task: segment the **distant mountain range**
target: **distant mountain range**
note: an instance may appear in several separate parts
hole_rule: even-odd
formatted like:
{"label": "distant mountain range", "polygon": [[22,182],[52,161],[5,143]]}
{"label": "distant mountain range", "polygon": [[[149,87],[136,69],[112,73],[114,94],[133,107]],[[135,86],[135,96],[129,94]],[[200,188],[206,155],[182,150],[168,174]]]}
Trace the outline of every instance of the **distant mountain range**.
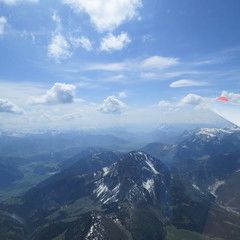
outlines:
{"label": "distant mountain range", "polygon": [[205,128],[185,132],[176,144],[151,143],[140,150],[127,153],[122,153],[91,148],[69,159],[60,172],[47,179],[20,196],[8,200],[0,205],[0,222],[0,239],[31,239],[35,240],[80,239],[113,239],[132,240],[183,239],[177,236],[181,229],[187,233],[186,239],[193,239],[192,236],[199,236],[195,239],[227,239],[236,240],[240,239],[240,196],[238,192],[240,181],[240,130],[236,128],[226,129]]}
{"label": "distant mountain range", "polygon": [[51,152],[56,152],[76,148],[82,149],[89,147],[99,147],[113,149],[124,149],[129,144],[128,141],[109,134],[94,134],[78,132],[45,132],[47,133],[33,134],[14,134],[4,133],[0,134],[0,156],[17,156],[26,157],[39,154],[45,154]]}

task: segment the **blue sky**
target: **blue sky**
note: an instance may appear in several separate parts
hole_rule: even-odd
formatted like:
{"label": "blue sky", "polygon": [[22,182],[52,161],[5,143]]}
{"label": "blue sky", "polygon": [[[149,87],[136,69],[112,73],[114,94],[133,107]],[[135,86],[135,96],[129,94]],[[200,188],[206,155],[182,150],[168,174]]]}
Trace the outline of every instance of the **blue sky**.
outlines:
{"label": "blue sky", "polygon": [[[131,125],[157,126],[160,122],[172,121],[181,122],[192,121],[213,122],[218,120],[206,108],[217,97],[224,94],[237,103],[240,84],[240,2],[236,0],[147,0],[61,0],[57,1],[31,0],[0,0],[0,108],[1,128],[16,128],[25,129],[48,128],[93,128]],[[193,111],[196,117],[192,119]]]}

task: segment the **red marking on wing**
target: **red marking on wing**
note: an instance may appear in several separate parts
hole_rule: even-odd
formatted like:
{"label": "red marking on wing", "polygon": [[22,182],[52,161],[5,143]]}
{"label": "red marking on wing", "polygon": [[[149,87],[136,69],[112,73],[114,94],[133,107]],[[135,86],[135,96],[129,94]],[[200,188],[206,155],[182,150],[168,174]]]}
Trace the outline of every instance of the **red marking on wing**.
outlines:
{"label": "red marking on wing", "polygon": [[228,98],[224,96],[221,96],[217,98],[217,101],[224,102],[225,103],[229,101],[229,99]]}

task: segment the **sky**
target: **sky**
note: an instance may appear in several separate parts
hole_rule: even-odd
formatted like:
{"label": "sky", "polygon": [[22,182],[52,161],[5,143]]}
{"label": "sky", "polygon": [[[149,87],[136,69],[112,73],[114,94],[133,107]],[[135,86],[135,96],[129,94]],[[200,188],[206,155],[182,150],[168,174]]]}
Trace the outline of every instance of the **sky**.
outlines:
{"label": "sky", "polygon": [[240,0],[107,0],[58,0],[54,1],[38,0],[0,0],[0,129],[28,130],[39,129],[78,129],[120,127],[133,128],[131,127],[153,128],[164,122],[179,123],[210,123],[219,121],[218,117],[211,111],[211,106],[219,96],[228,96],[231,107],[237,108],[240,100]]}

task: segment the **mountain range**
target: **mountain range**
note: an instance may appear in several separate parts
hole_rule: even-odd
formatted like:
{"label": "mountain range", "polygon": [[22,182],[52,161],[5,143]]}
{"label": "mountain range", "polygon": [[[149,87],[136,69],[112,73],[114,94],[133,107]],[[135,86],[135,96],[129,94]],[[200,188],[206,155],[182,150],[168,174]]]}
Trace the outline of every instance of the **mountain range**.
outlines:
{"label": "mountain range", "polygon": [[[22,194],[1,203],[0,210],[0,239],[31,239],[35,240],[80,239],[120,239],[124,240],[175,239],[240,239],[240,196],[238,192],[238,187],[240,183],[240,159],[239,155],[240,139],[240,130],[236,128],[219,129],[215,128],[204,128],[184,132],[177,144],[152,143],[141,149],[125,153],[92,148],[84,151],[71,158],[65,163],[60,171]],[[184,234],[185,238],[179,238]]]}

